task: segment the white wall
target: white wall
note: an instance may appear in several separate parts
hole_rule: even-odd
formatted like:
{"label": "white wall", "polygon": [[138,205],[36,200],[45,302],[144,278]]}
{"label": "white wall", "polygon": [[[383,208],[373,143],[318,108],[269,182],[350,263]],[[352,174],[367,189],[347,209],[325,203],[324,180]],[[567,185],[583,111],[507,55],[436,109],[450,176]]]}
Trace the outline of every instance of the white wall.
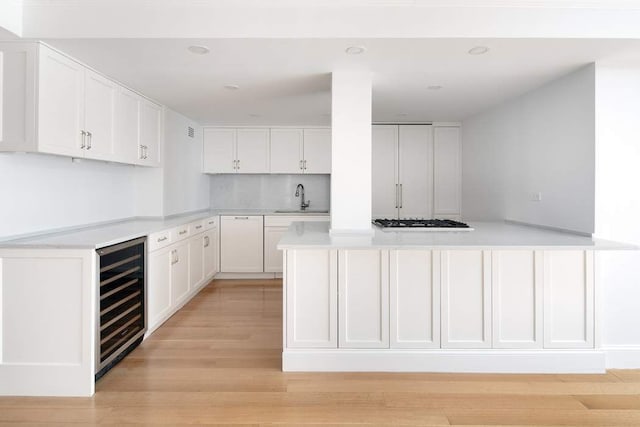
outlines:
{"label": "white wall", "polygon": [[[596,176],[595,233],[596,237],[633,243],[640,246],[640,166],[640,64],[608,65],[598,65],[596,76],[597,121],[596,158]],[[636,352],[631,360],[615,366],[620,367],[640,367],[640,256],[640,251],[598,253],[599,281],[604,293],[603,316],[604,321],[603,344],[608,347],[623,346],[636,346]]]}
{"label": "white wall", "polygon": [[2,197],[0,207],[0,238],[8,236],[25,234],[44,230],[61,228],[125,218],[134,215],[133,197],[134,193],[132,184],[134,167],[86,160],[74,163],[68,158],[35,154],[16,154],[0,153],[0,193]]}
{"label": "white wall", "polygon": [[[595,65],[591,64],[542,87],[463,121],[463,216],[465,220],[506,219],[588,233],[594,231],[595,153]],[[541,193],[542,201],[532,201],[534,193]]]}
{"label": "white wall", "polygon": [[[0,3],[0,27],[18,36],[22,36],[23,24],[23,0],[2,0]],[[0,30],[0,37],[5,35]]]}
{"label": "white wall", "polygon": [[[209,208],[210,203],[209,196],[209,177],[201,172],[202,168],[202,128],[187,118],[173,111],[167,109],[165,115],[165,143],[164,154],[165,158],[164,177],[164,215],[171,215]],[[188,126],[194,127],[195,133],[194,138],[188,137],[187,130]]]}

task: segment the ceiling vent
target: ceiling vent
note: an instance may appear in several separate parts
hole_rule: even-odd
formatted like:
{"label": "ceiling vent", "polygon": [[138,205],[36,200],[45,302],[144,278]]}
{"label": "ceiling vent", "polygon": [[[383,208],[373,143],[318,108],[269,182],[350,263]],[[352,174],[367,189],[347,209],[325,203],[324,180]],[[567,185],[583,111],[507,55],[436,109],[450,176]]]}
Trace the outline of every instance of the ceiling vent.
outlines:
{"label": "ceiling vent", "polygon": [[195,129],[192,127],[190,125],[187,129],[187,133],[188,137],[193,138],[194,138],[195,134]]}

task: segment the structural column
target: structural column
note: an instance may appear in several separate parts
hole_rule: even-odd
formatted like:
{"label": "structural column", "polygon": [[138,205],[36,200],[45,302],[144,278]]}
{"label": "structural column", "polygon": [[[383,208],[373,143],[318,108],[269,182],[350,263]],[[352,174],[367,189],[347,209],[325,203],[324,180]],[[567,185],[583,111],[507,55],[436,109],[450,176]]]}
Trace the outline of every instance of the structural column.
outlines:
{"label": "structural column", "polygon": [[331,187],[331,234],[371,234],[372,154],[372,76],[370,71],[358,69],[337,70],[332,73],[332,164]]}

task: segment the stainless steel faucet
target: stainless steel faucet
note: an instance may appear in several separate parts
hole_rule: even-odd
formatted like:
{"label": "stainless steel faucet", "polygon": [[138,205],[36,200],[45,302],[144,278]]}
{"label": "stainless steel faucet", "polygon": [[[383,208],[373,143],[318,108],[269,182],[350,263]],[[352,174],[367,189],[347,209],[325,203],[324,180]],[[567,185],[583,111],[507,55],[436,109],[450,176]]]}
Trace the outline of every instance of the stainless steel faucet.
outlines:
{"label": "stainless steel faucet", "polygon": [[301,202],[300,209],[303,211],[310,206],[310,201],[305,201],[305,192],[304,187],[302,184],[298,184],[296,189],[295,196],[296,197],[301,197]]}

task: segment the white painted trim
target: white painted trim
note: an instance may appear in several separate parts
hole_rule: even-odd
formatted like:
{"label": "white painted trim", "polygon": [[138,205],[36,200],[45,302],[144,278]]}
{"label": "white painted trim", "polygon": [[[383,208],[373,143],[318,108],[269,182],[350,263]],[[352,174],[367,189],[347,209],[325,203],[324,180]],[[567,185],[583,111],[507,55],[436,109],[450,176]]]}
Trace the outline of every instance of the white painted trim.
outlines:
{"label": "white painted trim", "polygon": [[273,279],[280,278],[282,274],[280,273],[263,273],[259,272],[255,273],[242,273],[222,272],[215,275],[212,279],[269,279]]}
{"label": "white painted trim", "polygon": [[590,350],[575,351],[563,350],[554,351],[488,350],[459,351],[451,350],[372,350],[368,349],[354,350],[296,350],[286,349],[282,355],[282,369],[286,372],[437,372],[470,373],[563,373],[600,374],[606,371],[606,353],[602,351]]}
{"label": "white painted trim", "polygon": [[640,345],[613,345],[611,346],[606,346],[602,348],[606,355],[606,369],[640,369]]}

